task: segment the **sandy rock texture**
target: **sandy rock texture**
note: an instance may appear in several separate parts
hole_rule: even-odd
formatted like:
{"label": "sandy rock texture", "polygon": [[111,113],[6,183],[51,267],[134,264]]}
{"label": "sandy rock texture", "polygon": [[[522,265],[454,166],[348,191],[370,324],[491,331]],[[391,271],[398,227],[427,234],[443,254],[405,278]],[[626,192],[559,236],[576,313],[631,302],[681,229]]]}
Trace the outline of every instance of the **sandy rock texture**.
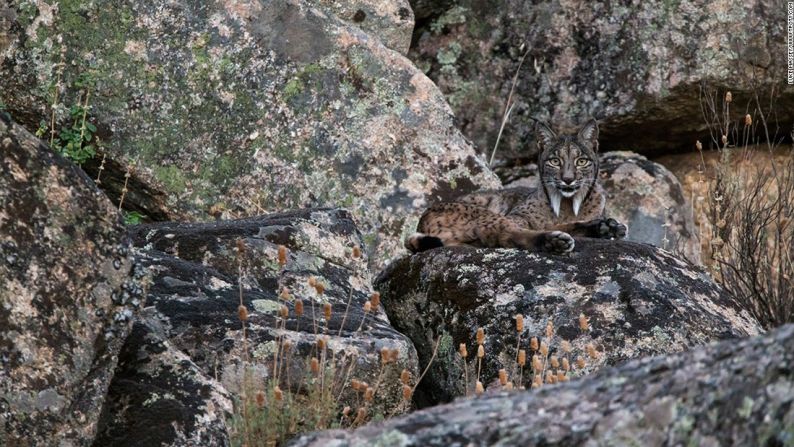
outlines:
{"label": "sandy rock texture", "polygon": [[56,154],[4,114],[0,112],[0,310],[0,446],[46,445],[83,446],[91,445],[97,426],[97,419],[115,368],[119,351],[129,332],[132,320],[144,297],[140,267],[136,268],[130,258],[130,246],[117,210],[85,174],[70,162]]}
{"label": "sandy rock texture", "polygon": [[[476,330],[482,327],[485,336],[481,380],[486,387],[496,380],[498,369],[505,368],[512,379],[518,382],[516,313],[525,315],[520,347],[531,356],[530,337],[537,336],[548,343],[550,355],[569,358],[572,365],[578,355],[587,359],[585,368],[574,368],[570,376],[575,377],[634,358],[681,351],[716,340],[755,335],[761,331],[759,324],[729,301],[723,290],[700,269],[650,245],[624,241],[613,241],[582,238],[571,254],[559,256],[504,249],[440,248],[399,259],[382,272],[374,285],[382,294],[387,314],[396,329],[408,336],[416,346],[421,366],[428,363],[436,340],[441,337],[437,356],[417,393],[417,405],[436,404],[472,392],[477,362]],[[463,383],[466,375],[458,350],[461,343],[466,344],[468,353],[468,384]],[[586,346],[591,343],[598,353],[598,359],[590,359]],[[528,367],[524,371],[522,385],[529,386],[531,378]],[[580,313],[590,320],[584,331],[579,325]],[[552,339],[544,337],[549,320],[553,326]],[[571,343],[572,353],[563,353],[562,341]]]}
{"label": "sandy rock texture", "polygon": [[605,370],[591,377],[534,391],[500,394],[474,399],[462,399],[450,404],[424,410],[380,424],[367,426],[352,432],[332,431],[305,435],[292,446],[314,446],[391,445],[395,446],[470,445],[584,446],[604,444],[675,445],[787,445],[794,427],[794,325],[786,325],[764,336],[722,342],[679,354],[634,360],[622,366]]}
{"label": "sandy rock texture", "polygon": [[[50,80],[57,79],[62,50],[66,61],[56,112],[57,122],[68,121],[68,108],[90,91],[91,119],[97,126],[106,160],[103,186],[111,198],[118,198],[129,165],[133,173],[124,205],[155,220],[205,220],[213,217],[236,218],[307,206],[342,206],[351,210],[361,228],[374,266],[378,266],[401,250],[401,239],[412,231],[424,206],[438,198],[499,184],[452,122],[453,114],[437,87],[403,55],[386,47],[378,38],[315,7],[317,3],[298,0],[238,1],[115,2],[25,1],[3,5],[2,17],[12,25],[0,41],[0,75],[5,81],[0,97],[10,113],[32,130],[49,121],[53,100]],[[92,176],[101,161],[99,157],[83,166]]]}

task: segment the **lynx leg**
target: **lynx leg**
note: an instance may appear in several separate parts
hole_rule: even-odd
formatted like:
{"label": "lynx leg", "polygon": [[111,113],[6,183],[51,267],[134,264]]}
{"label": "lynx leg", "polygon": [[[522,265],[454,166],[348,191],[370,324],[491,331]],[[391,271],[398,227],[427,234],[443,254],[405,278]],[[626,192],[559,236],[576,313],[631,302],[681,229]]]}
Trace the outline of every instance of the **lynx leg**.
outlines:
{"label": "lynx leg", "polygon": [[574,236],[609,239],[624,239],[627,233],[627,227],[614,219],[610,218],[602,218],[584,222],[577,222],[555,226],[554,230],[564,231],[569,233]]}
{"label": "lynx leg", "polygon": [[512,234],[511,238],[517,247],[533,251],[543,251],[556,254],[563,254],[571,252],[575,246],[575,239],[569,234],[562,231],[553,231],[547,232],[543,231],[522,230]]}

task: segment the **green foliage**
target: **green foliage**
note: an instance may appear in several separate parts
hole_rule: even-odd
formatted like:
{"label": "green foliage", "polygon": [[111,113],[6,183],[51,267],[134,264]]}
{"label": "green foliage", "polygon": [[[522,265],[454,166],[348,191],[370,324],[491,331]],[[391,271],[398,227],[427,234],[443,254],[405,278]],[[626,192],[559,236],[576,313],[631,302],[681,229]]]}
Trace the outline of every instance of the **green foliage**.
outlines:
{"label": "green foliage", "polygon": [[451,25],[462,24],[466,22],[466,14],[469,10],[467,8],[460,6],[454,6],[448,10],[429,26],[431,30],[434,34],[439,34],[444,30],[446,26]]}
{"label": "green foliage", "polygon": [[123,216],[123,220],[126,225],[136,225],[140,224],[145,216],[137,211],[132,211],[130,212],[124,212]]}
{"label": "green foliage", "polygon": [[92,158],[96,155],[96,150],[92,142],[93,136],[97,129],[95,125],[86,120],[87,110],[85,106],[78,104],[70,107],[69,111],[72,122],[71,126],[62,128],[52,143],[52,148],[63,155],[72,160],[79,165]]}

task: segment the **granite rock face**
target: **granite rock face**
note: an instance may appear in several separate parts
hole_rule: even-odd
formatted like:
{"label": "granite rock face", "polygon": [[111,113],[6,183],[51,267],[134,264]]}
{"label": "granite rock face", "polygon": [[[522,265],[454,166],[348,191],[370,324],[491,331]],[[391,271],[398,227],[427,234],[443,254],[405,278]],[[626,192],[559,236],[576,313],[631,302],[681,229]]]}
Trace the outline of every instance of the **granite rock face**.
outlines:
{"label": "granite rock face", "polygon": [[49,149],[20,126],[12,123],[6,114],[0,112],[0,309],[0,446],[51,445],[57,439],[62,445],[89,446],[96,432],[98,415],[113,374],[119,351],[129,331],[134,312],[142,304],[143,292],[138,272],[129,256],[129,242],[116,209],[81,170]]}
{"label": "granite rock face", "polygon": [[[392,328],[381,307],[365,314],[363,306],[373,293],[366,257],[352,258],[352,248],[362,244],[361,236],[347,211],[335,209],[309,209],[240,220],[211,223],[162,223],[137,226],[131,230],[138,261],[153,273],[146,312],[139,325],[146,335],[133,337],[126,345],[119,381],[111,387],[111,401],[121,402],[133,391],[149,392],[176,374],[173,363],[187,370],[187,383],[177,382],[177,390],[199,389],[199,395],[153,395],[145,409],[139,397],[132,400],[137,403],[131,414],[165,412],[159,419],[177,422],[184,430],[171,430],[164,424],[153,424],[130,433],[137,425],[126,416],[111,413],[122,411],[118,405],[111,409],[108,421],[127,420],[127,425],[116,426],[111,422],[107,430],[109,440],[125,439],[132,445],[150,437],[168,445],[179,446],[182,439],[204,439],[205,434],[217,442],[224,437],[215,423],[220,417],[225,395],[216,386],[239,397],[245,379],[260,385],[271,377],[277,336],[292,343],[287,373],[281,375],[281,388],[301,393],[311,357],[317,355],[317,339],[327,335],[328,358],[333,357],[338,367],[350,367],[349,379],[353,378],[375,384],[381,368],[381,348],[397,349],[400,358],[385,370],[372,414],[389,414],[402,404],[400,373],[404,368],[418,378],[418,359],[410,340]],[[238,313],[241,288],[248,315],[244,340]],[[286,328],[277,327],[282,304],[290,309]],[[278,264],[278,245],[289,248],[285,267]],[[340,401],[353,405],[354,393],[347,386]],[[312,276],[323,285],[322,295],[308,283]],[[296,316],[295,299],[303,300],[303,316]],[[332,314],[328,324],[324,317],[324,304],[331,304]],[[212,397],[212,418],[205,416],[207,403]],[[285,287],[291,296],[285,300],[280,295]],[[174,406],[186,408],[175,414],[171,412]],[[243,243],[244,253],[239,255],[239,241]],[[191,432],[186,420],[195,421]]]}
{"label": "granite rock face", "polygon": [[414,24],[414,15],[411,7],[407,0],[334,0],[330,1],[324,0],[310,0],[306,2],[319,9],[329,12],[345,22],[360,28],[372,36],[379,39],[385,46],[402,54],[406,54],[410,46]]}
{"label": "granite rock face", "polygon": [[[516,362],[517,331],[514,316],[521,313],[524,317],[520,346],[531,356],[530,337],[538,337],[549,345],[550,355],[570,358],[571,364],[578,355],[587,359],[585,367],[572,370],[573,378],[633,358],[680,351],[712,341],[758,334],[761,330],[759,324],[744,312],[735,308],[723,291],[701,270],[649,245],[623,241],[610,241],[582,238],[570,255],[557,256],[516,250],[457,247],[436,249],[397,260],[379,275],[374,286],[382,293],[387,314],[396,329],[410,337],[416,347],[421,365],[427,365],[436,340],[441,337],[437,356],[417,393],[416,401],[419,406],[448,401],[473,390],[473,371],[477,370],[475,331],[484,328],[485,337],[481,381],[487,386],[496,379],[498,369],[505,368],[513,381],[520,377]],[[459,343],[466,343],[469,354],[468,377],[458,351]],[[596,360],[588,358],[587,344],[592,344],[599,354]],[[589,319],[588,329],[582,330],[579,325],[580,313]],[[544,336],[549,320],[554,326],[551,340]],[[572,344],[572,352],[567,354],[562,351],[563,339]],[[528,386],[532,378],[527,367],[521,385]]]}
{"label": "granite rock face", "polygon": [[[693,217],[691,201],[687,200],[690,195],[685,196],[683,188],[677,177],[661,164],[649,160],[645,157],[632,152],[608,152],[600,155],[600,181],[607,194],[605,214],[618,220],[628,226],[627,240],[648,243],[665,249],[694,263],[700,263],[701,248]],[[537,166],[532,164],[518,167],[497,170],[507,187],[520,186],[536,187],[538,182]]]}
{"label": "granite rock face", "polygon": [[[532,139],[534,115],[560,127],[574,127],[592,115],[600,120],[602,150],[638,149],[643,155],[656,155],[678,149],[691,149],[696,139],[708,135],[700,106],[700,83],[716,88],[733,91],[735,110],[744,111],[755,85],[764,97],[772,84],[781,94],[775,110],[780,128],[789,129],[794,118],[794,87],[785,85],[785,59],[778,56],[786,54],[785,8],[778,2],[767,0],[736,2],[702,0],[622,2],[605,2],[545,0],[528,3],[522,0],[452,0],[436,2],[413,0],[418,20],[410,57],[442,89],[464,132],[483,151],[494,147],[514,75],[518,72],[513,111],[502,136],[499,155],[506,158],[532,158],[536,150]],[[526,57],[519,71],[519,63],[524,53]]]}
{"label": "granite rock face", "polygon": [[169,341],[165,340],[161,329],[144,317],[134,324],[132,332],[120,354],[118,366],[108,392],[94,445],[100,447],[170,446],[174,447],[195,446],[213,447],[231,445],[228,423],[233,411],[231,396],[225,388],[202,370],[184,353],[175,348]]}
{"label": "granite rock face", "polygon": [[402,446],[467,445],[581,446],[622,444],[631,445],[786,445],[790,443],[794,420],[794,325],[786,325],[764,336],[724,342],[673,355],[639,359],[580,380],[533,391],[505,393],[473,399],[463,399],[451,404],[424,410],[380,424],[366,426],[353,432],[331,431],[306,435],[291,445],[306,446],[398,445]]}
{"label": "granite rock face", "polygon": [[[61,77],[64,87],[55,110],[59,123],[68,119],[68,108],[91,91],[89,122],[94,122],[107,159],[102,184],[111,198],[119,197],[128,165],[133,165],[125,206],[155,220],[205,220],[213,216],[230,219],[307,206],[345,206],[357,219],[376,267],[400,251],[402,238],[414,230],[418,217],[430,200],[500,184],[475,154],[470,144],[454,126],[452,112],[437,87],[403,55],[384,46],[378,38],[313,7],[320,3],[291,0],[136,2],[103,0],[95,2],[17,2],[0,14],[13,25],[4,32],[0,52],[1,102],[29,129],[37,129],[41,120],[49,121],[52,105],[51,80],[57,79],[61,50],[68,61]],[[83,165],[92,176],[99,164],[99,157]],[[371,2],[373,8],[386,2]]]}

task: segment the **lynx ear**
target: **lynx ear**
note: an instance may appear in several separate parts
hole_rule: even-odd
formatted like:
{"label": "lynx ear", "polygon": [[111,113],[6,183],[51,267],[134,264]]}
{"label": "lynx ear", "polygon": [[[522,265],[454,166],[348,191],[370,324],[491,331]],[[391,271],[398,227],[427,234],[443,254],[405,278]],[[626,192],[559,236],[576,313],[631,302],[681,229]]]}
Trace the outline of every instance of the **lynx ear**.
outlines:
{"label": "lynx ear", "polygon": [[577,137],[580,142],[590,148],[595,152],[599,151],[598,150],[598,124],[595,119],[591,118],[580,130]]}
{"label": "lynx ear", "polygon": [[544,149],[552,145],[554,141],[557,137],[555,133],[544,123],[542,121],[536,120],[535,129],[535,137],[537,141],[540,152],[543,152]]}

